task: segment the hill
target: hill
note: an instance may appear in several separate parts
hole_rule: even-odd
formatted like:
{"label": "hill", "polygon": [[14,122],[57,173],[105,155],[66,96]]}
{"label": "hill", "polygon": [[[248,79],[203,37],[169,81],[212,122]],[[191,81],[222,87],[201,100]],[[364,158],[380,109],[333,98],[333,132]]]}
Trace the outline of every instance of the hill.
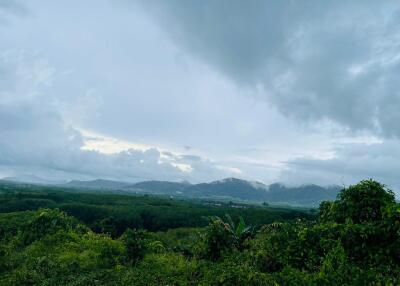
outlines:
{"label": "hill", "polygon": [[220,198],[259,202],[264,202],[308,206],[316,206],[322,201],[335,199],[340,187],[336,186],[328,187],[324,187],[311,184],[294,187],[288,187],[282,184],[273,184],[269,186],[258,182],[254,182],[233,178],[229,178],[208,183],[193,184],[161,181],[147,181],[134,184],[124,187],[124,189],[128,189],[139,192],[174,195],[179,195],[200,198]]}

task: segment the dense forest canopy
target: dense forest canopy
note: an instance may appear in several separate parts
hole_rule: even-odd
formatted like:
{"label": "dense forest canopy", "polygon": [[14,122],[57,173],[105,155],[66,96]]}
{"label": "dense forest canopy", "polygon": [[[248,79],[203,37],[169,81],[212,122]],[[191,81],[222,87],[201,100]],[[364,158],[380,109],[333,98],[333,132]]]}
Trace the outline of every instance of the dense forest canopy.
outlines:
{"label": "dense forest canopy", "polygon": [[399,285],[400,279],[400,206],[394,199],[394,194],[383,185],[373,180],[366,180],[342,190],[335,201],[321,203],[316,214],[305,210],[250,206],[231,203],[220,203],[171,200],[167,198],[85,194],[58,191],[44,188],[31,190],[27,187],[6,186],[2,188],[0,198],[0,285]]}
{"label": "dense forest canopy", "polygon": [[31,210],[42,208],[58,209],[78,219],[94,231],[108,233],[113,237],[118,237],[128,228],[141,228],[151,231],[160,231],[180,227],[203,227],[208,224],[207,216],[223,216],[228,213],[234,220],[238,220],[240,215],[247,221],[251,221],[253,226],[260,226],[278,220],[282,221],[300,218],[306,218],[310,219],[315,216],[314,212],[307,209],[259,206],[229,201],[193,200],[175,199],[164,197],[145,195],[134,195],[100,194],[92,191],[88,194],[86,189],[81,190],[18,184],[0,184],[0,213]]}

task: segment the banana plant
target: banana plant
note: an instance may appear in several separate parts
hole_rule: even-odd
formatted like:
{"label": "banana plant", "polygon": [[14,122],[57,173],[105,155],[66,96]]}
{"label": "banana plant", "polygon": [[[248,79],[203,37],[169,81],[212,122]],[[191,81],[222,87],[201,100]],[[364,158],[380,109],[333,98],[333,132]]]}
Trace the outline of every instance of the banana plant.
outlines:
{"label": "banana plant", "polygon": [[239,217],[239,222],[236,226],[229,214],[226,214],[225,216],[230,227],[230,230],[235,240],[237,245],[239,248],[243,248],[243,244],[246,240],[247,239],[253,237],[255,232],[254,231],[254,227],[247,225],[246,224],[242,216]]}

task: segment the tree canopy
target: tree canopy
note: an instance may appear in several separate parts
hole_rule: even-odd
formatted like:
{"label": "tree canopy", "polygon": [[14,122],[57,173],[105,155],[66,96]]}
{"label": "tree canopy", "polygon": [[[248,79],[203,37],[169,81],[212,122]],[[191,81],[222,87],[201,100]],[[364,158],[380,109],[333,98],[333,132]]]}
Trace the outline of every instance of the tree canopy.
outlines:
{"label": "tree canopy", "polygon": [[[274,222],[256,225],[251,220],[240,217],[216,216],[211,210],[208,225],[192,228],[172,228],[155,231],[126,227],[121,236],[112,228],[123,221],[111,216],[102,218],[101,228],[96,224],[89,225],[59,209],[44,208],[33,211],[23,211],[0,213],[0,285],[177,285],[400,285],[400,205],[395,201],[393,192],[377,181],[366,180],[342,190],[335,201],[321,203],[318,217],[279,218]],[[157,199],[158,205],[163,206],[171,201]],[[89,195],[88,201],[99,200],[93,195]],[[109,199],[105,195],[100,198],[105,202]]]}

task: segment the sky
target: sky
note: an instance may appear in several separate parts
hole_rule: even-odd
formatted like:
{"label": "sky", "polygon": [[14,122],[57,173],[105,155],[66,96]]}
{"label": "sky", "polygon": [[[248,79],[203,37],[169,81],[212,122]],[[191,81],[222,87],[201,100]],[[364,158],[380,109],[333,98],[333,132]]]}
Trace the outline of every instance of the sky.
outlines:
{"label": "sky", "polygon": [[53,183],[75,179],[86,180],[99,178],[126,181],[160,180],[202,182],[234,177],[267,183],[280,182],[293,185],[312,183],[324,185],[350,185],[362,179],[373,178],[379,180],[395,190],[400,189],[400,28],[400,2],[363,0],[343,1],[254,0],[250,1],[228,0],[213,1],[77,0],[0,0],[0,177],[36,177]]}

